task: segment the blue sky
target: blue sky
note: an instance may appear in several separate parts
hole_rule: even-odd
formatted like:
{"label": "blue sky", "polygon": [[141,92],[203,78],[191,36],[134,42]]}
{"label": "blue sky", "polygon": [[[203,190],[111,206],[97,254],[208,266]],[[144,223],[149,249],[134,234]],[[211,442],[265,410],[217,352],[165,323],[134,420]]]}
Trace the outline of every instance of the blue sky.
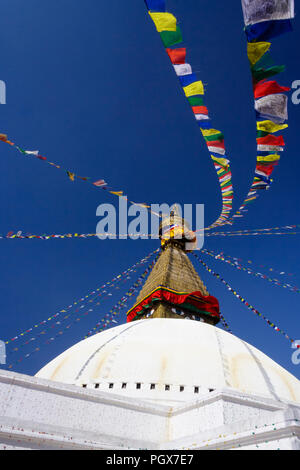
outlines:
{"label": "blue sky", "polygon": [[[11,0],[3,6],[0,22],[1,57],[2,63],[0,78],[7,84],[7,104],[1,106],[1,130],[22,148],[39,151],[49,159],[83,176],[102,178],[137,202],[160,203],[205,203],[206,226],[219,216],[221,201],[217,177],[199,130],[142,0],[100,2],[96,0],[79,1],[69,0]],[[159,246],[157,241],[106,240],[61,240],[2,240],[0,246],[2,272],[0,288],[0,338],[6,340],[58,311],[115,276]],[[224,131],[228,153],[231,159],[235,194],[234,209],[238,208],[252,182],[256,159],[255,122],[250,76],[240,2],[231,1],[221,8],[217,0],[167,0],[168,9],[179,19],[188,52],[188,60],[206,85],[206,102],[216,128]],[[83,182],[71,183],[63,173],[35,159],[27,159],[5,144],[1,144],[0,173],[1,233],[20,230],[34,234],[79,232],[90,233],[96,231],[96,207],[102,203],[116,203],[116,198]],[[298,223],[299,191],[298,133],[300,118],[300,107],[289,103],[289,130],[285,132],[286,150],[275,173],[273,187],[255,202],[244,220],[237,221],[233,229],[269,227]],[[194,263],[211,294],[219,299],[222,311],[235,334],[259,348],[298,377],[300,369],[291,362],[292,350],[288,341],[249,311],[202,268]],[[202,255],[204,259],[254,306],[294,338],[299,339],[299,295],[238,271]],[[204,247],[295,274],[285,280],[299,286],[299,236],[207,238]],[[82,338],[122,294],[120,289],[112,298],[54,342],[14,368],[20,372],[32,375],[47,362]],[[300,77],[297,49],[300,43],[300,31],[296,17],[293,33],[273,40],[272,55],[276,64],[286,64],[287,70],[277,80],[283,85],[289,85]],[[8,347],[8,363],[37,347],[36,342],[14,355]]]}

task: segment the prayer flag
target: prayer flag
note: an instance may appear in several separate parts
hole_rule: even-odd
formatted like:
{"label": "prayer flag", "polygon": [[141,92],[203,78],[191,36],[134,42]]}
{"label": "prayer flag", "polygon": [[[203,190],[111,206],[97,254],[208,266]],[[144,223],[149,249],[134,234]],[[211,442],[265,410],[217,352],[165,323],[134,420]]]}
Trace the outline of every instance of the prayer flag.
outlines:
{"label": "prayer flag", "polygon": [[165,47],[168,48],[182,42],[183,40],[181,31],[179,27],[180,26],[177,26],[176,31],[162,31],[160,34],[162,40]]}
{"label": "prayer flag", "polygon": [[271,44],[270,42],[257,42],[253,43],[248,43],[247,48],[247,52],[249,60],[252,66],[256,64],[270,48]]}
{"label": "prayer flag", "polygon": [[146,5],[148,9],[149,10],[153,12],[165,12],[166,8],[165,4],[165,0],[145,0]]}
{"label": "prayer flag", "polygon": [[254,93],[255,99],[256,99],[272,94],[281,93],[290,91],[290,88],[281,86],[274,80],[275,81],[263,81],[259,82],[254,85]]}
{"label": "prayer flag", "polygon": [[192,74],[192,69],[191,65],[186,63],[187,64],[177,64],[173,65],[177,76],[183,76]]}
{"label": "prayer flag", "polygon": [[187,98],[188,97],[195,95],[204,95],[204,89],[202,81],[197,81],[193,83],[183,88],[183,89]]}
{"label": "prayer flag", "polygon": [[156,28],[159,33],[164,32],[176,32],[177,24],[177,20],[175,16],[173,14],[164,12],[149,12],[149,14],[155,24]]}
{"label": "prayer flag", "polygon": [[276,21],[267,21],[251,25],[249,25],[246,29],[247,42],[258,41],[267,41],[272,38],[286,33],[292,31],[292,27],[291,20],[278,20]]}
{"label": "prayer flag", "polygon": [[169,56],[170,59],[173,64],[185,64],[186,56],[186,48],[182,48],[172,49],[167,48],[166,51]]}

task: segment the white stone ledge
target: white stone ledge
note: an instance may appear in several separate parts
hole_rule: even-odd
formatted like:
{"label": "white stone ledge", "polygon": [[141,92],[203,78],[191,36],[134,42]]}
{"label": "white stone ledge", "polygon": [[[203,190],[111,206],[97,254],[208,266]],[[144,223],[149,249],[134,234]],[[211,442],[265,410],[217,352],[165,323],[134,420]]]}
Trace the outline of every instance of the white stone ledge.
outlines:
{"label": "white stone ledge", "polygon": [[[16,420],[15,418],[0,417],[0,444],[10,436],[14,440],[16,436],[26,442],[34,438],[41,446],[41,441],[48,443],[53,441],[58,442],[68,442],[72,443],[77,442],[84,446],[91,445],[96,446],[102,449],[112,449],[128,450],[128,438],[119,436],[89,431],[55,425],[55,426],[34,421],[22,420]],[[132,447],[138,449],[153,448],[157,448],[157,443],[153,442],[149,440],[145,441],[131,438],[130,443]]]}
{"label": "white stone ledge", "polygon": [[[267,428],[259,429],[255,429],[255,433],[244,432],[236,433],[236,435],[226,435],[226,437],[211,439],[205,442],[198,441],[200,445],[193,445],[194,440],[190,441],[187,447],[182,446],[182,449],[199,450],[229,450],[235,448],[241,448],[249,446],[265,444],[266,442],[271,443],[275,441],[279,442],[288,439],[292,439],[295,437],[300,438],[300,428],[299,423],[294,422],[293,424],[283,423],[280,425],[276,425],[276,431],[270,424]],[[171,450],[171,443],[167,447]],[[176,447],[177,450],[181,447]]]}
{"label": "white stone ledge", "polygon": [[[191,401],[186,404],[174,407],[173,410],[172,415],[175,416],[200,407],[205,406],[218,401],[224,401],[255,408],[259,407],[262,409],[269,411],[274,411],[281,410],[285,409],[287,405],[296,405],[292,402],[283,401],[279,402],[266,397],[262,397],[244,393],[238,392],[231,389],[222,389],[220,390],[216,390],[196,400]],[[298,407],[300,408],[300,404]]]}
{"label": "white stone ledge", "polygon": [[61,383],[33,377],[11,372],[4,371],[0,371],[0,383],[9,384],[25,388],[65,396],[63,397],[74,398],[86,401],[97,402],[103,404],[114,406],[136,411],[140,411],[146,413],[156,414],[162,416],[168,416],[173,409],[173,407],[161,404],[151,403],[147,401],[139,400],[138,403],[136,398],[126,397],[111,393],[96,391],[89,389],[83,388],[73,385],[69,385]]}

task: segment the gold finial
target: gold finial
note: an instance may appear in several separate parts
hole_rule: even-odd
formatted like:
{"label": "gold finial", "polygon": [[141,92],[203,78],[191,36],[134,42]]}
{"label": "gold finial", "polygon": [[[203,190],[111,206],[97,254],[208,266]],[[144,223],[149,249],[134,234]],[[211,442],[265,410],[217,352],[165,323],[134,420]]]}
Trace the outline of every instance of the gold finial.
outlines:
{"label": "gold finial", "polygon": [[[170,243],[177,245],[185,251],[192,251],[194,246],[196,246],[196,236],[194,232],[192,232],[190,227],[186,220],[182,217],[180,205],[176,203],[172,206],[170,210],[170,214],[164,216],[162,220],[160,225],[159,234],[161,241],[161,245],[163,249]],[[188,244],[189,249],[186,249],[186,244]]]}

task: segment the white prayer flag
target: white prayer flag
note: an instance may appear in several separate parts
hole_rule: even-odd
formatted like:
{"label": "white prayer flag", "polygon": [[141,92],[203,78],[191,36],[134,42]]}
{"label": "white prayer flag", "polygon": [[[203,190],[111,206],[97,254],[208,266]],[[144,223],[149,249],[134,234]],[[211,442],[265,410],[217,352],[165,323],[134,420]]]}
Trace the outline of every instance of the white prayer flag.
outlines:
{"label": "white prayer flag", "polygon": [[175,73],[176,71],[177,76],[181,76],[188,75],[192,73],[192,68],[190,64],[186,63],[187,64],[182,64],[174,65]]}
{"label": "white prayer flag", "polygon": [[264,118],[281,123],[288,119],[288,96],[284,94],[270,94],[272,95],[265,96],[255,101],[255,107],[256,111],[260,113],[260,117]]}
{"label": "white prayer flag", "polygon": [[294,0],[242,0],[242,4],[244,16],[244,21],[246,26],[257,23],[265,21],[276,20],[283,20],[290,19],[294,18],[295,14],[294,9]]}

